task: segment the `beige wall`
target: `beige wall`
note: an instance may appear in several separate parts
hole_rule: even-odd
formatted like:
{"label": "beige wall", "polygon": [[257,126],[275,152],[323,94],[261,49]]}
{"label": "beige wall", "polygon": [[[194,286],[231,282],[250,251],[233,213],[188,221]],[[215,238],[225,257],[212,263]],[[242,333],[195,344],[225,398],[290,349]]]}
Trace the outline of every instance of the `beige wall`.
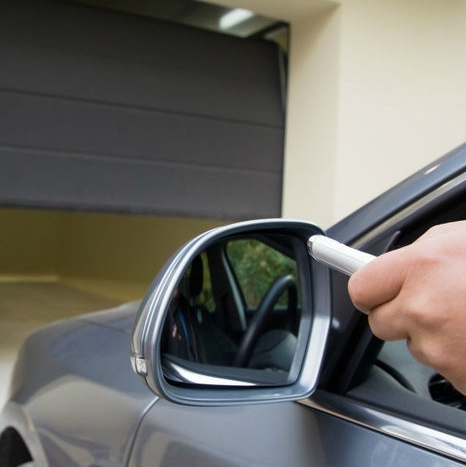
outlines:
{"label": "beige wall", "polygon": [[83,213],[39,210],[0,209],[0,280],[34,280],[58,278],[62,281],[102,295],[123,300],[140,298],[157,272],[174,251],[193,236],[224,223],[219,221],[160,217]]}
{"label": "beige wall", "polygon": [[335,0],[215,0],[220,4],[244,8],[290,22],[291,28],[288,99],[283,200],[283,216],[310,219],[325,227],[340,219],[394,184],[466,140],[466,0]]}
{"label": "beige wall", "polygon": [[284,216],[306,218],[327,226],[343,217],[394,184],[464,141],[466,134],[466,2],[462,0],[343,0],[339,6],[292,23],[291,30],[290,84],[287,123],[286,166],[283,198]]}
{"label": "beige wall", "polygon": [[[371,1],[352,0],[342,4],[343,39],[341,43],[340,118],[337,159],[335,218],[339,218],[464,141],[466,134],[466,2],[459,0],[435,0]],[[363,187],[348,198],[354,187]]]}
{"label": "beige wall", "polygon": [[306,219],[324,226],[329,224],[336,200],[335,188],[337,167],[339,104],[340,97],[338,91],[340,75],[340,11],[332,4],[307,18],[293,22],[291,26],[291,40],[287,113],[283,195],[283,216]]}

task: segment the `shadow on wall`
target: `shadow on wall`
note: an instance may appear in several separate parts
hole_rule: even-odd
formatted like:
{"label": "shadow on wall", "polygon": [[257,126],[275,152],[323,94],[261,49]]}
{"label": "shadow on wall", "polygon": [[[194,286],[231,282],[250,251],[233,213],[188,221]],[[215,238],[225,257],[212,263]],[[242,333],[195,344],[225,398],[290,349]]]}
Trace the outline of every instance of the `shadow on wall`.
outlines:
{"label": "shadow on wall", "polygon": [[227,222],[209,220],[72,212],[0,208],[0,281],[59,281],[96,294],[120,301],[124,301],[141,298],[155,275],[172,253],[185,242],[197,234]]}

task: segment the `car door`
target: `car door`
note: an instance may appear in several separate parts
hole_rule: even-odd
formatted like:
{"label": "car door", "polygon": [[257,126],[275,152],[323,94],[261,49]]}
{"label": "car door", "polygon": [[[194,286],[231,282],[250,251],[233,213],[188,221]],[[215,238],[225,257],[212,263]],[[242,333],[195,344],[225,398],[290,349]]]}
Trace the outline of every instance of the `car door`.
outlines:
{"label": "car door", "polygon": [[[465,461],[466,444],[464,440],[466,429],[464,406],[465,397],[455,391],[451,384],[430,368],[417,362],[409,352],[405,341],[383,342],[373,336],[363,315],[352,313],[353,308],[346,292],[346,281],[339,274],[333,274],[336,319],[346,320],[344,332],[336,345],[332,346],[334,360],[329,356],[325,374],[326,389],[374,409],[375,418],[369,417],[369,423],[359,406],[350,418],[366,424],[391,436],[397,436],[414,445],[421,446],[460,460]],[[419,172],[348,219],[330,229],[329,234],[375,255],[410,244],[431,227],[438,224],[466,219],[466,149],[462,146]],[[377,219],[368,227],[355,235],[355,229],[349,228],[361,217]],[[389,201],[393,203],[392,214],[384,218],[384,207]],[[410,204],[401,201],[412,195]]]}
{"label": "car door", "polygon": [[[451,392],[451,388],[430,369],[419,364],[411,358],[403,343],[382,343],[371,334],[365,317],[353,309],[346,290],[347,277],[332,272],[333,316],[328,345],[318,389],[311,397],[295,402],[214,407],[198,407],[176,404],[160,398],[143,417],[132,451],[130,465],[147,466],[210,465],[241,466],[247,465],[296,466],[401,465],[452,466],[466,463],[466,428],[462,396]],[[373,254],[378,254],[411,242],[434,224],[466,218],[466,148],[462,147],[426,168],[329,230],[329,235]]]}
{"label": "car door", "polygon": [[374,465],[385,465],[408,466],[412,465],[435,466],[457,466],[462,464],[438,454],[414,446],[405,442],[358,425],[301,403],[290,402],[239,407],[190,407],[177,405],[161,399],[152,407],[143,420],[134,445],[129,465],[142,467],[157,466],[224,466],[228,467],[247,466],[300,466],[339,467]]}

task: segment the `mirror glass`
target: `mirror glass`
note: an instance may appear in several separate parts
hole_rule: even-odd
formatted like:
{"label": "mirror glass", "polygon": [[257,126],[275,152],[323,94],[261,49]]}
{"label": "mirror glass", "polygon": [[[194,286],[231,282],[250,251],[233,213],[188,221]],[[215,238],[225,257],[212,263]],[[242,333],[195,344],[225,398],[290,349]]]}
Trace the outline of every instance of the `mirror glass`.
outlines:
{"label": "mirror glass", "polygon": [[309,268],[309,260],[302,241],[290,235],[271,234],[245,237],[233,237],[214,243],[198,254],[191,262],[174,291],[164,325],[161,347],[164,377],[172,382],[198,384],[233,385],[280,385],[294,382],[292,369],[297,352],[299,332],[303,309],[310,313],[310,302],[309,293],[303,293],[302,283],[311,283],[306,278]]}

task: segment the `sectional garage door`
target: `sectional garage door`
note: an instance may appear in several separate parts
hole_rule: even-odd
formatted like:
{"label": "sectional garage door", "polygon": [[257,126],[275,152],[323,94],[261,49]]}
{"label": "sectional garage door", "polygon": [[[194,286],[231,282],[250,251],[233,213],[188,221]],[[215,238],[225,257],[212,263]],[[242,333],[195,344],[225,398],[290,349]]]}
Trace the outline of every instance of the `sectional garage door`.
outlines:
{"label": "sectional garage door", "polygon": [[58,1],[20,0],[2,0],[0,11],[0,205],[144,213],[238,219],[280,215],[284,115],[279,53],[274,44],[265,41],[240,39],[146,18],[121,14]]}

